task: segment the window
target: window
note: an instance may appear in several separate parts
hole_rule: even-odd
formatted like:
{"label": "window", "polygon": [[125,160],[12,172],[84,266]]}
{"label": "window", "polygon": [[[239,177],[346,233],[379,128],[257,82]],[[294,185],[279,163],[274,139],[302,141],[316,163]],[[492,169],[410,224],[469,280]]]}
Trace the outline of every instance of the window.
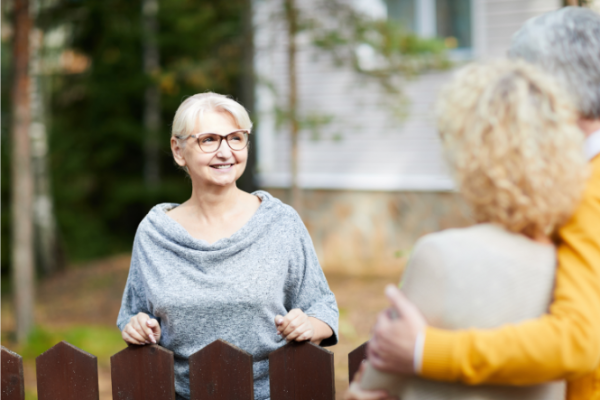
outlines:
{"label": "window", "polygon": [[472,46],[471,33],[471,0],[436,0],[436,30],[437,36],[444,39],[448,48],[469,48]]}
{"label": "window", "polygon": [[416,0],[386,0],[386,4],[388,12],[388,18],[398,22],[407,29],[411,31],[416,32],[417,31],[416,16],[416,11],[415,4]]}
{"label": "window", "polygon": [[408,29],[424,37],[436,36],[444,40],[448,48],[466,50],[472,47],[471,0],[385,0],[387,8],[388,18],[399,22]]}

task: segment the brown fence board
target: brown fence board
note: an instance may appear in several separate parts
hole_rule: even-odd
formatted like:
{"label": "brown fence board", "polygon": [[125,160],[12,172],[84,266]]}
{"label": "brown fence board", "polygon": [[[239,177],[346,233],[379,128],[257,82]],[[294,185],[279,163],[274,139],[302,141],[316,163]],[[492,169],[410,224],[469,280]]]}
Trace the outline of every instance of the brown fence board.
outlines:
{"label": "brown fence board", "polygon": [[96,357],[66,342],[62,341],[36,358],[36,368],[38,400],[99,400],[97,357]]}
{"label": "brown fence board", "polygon": [[189,357],[191,400],[254,400],[253,380],[252,355],[220,339],[215,341]]}
{"label": "brown fence board", "polygon": [[22,357],[2,346],[1,351],[1,400],[24,400],[24,389],[23,370]]}
{"label": "brown fence board", "polygon": [[276,350],[269,355],[269,368],[271,400],[335,400],[333,353],[309,342],[291,342],[283,347]]}
{"label": "brown fence board", "polygon": [[157,345],[138,346],[132,345],[111,357],[111,373],[113,400],[175,400],[174,375],[174,357],[172,352]]}
{"label": "brown fence board", "polygon": [[358,370],[362,361],[366,359],[366,352],[368,341],[367,341],[348,354],[349,378],[349,382],[351,382],[354,376]]}

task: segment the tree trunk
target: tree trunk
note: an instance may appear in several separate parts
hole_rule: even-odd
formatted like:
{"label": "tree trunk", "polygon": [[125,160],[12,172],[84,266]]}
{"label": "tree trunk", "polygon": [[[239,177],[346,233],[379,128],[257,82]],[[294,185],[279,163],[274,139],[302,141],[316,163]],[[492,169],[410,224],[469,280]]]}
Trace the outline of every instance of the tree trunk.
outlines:
{"label": "tree trunk", "polygon": [[145,154],[144,177],[146,185],[149,189],[155,189],[160,182],[160,171],[159,132],[161,123],[160,106],[160,92],[158,87],[154,80],[159,71],[159,52],[157,40],[158,30],[157,16],[159,7],[158,0],[142,0],[143,44],[143,58],[144,72],[153,82],[147,87],[145,92],[144,121],[145,132],[144,143]]}
{"label": "tree trunk", "polygon": [[297,24],[298,12],[296,7],[295,0],[285,0],[285,8],[288,25],[288,81],[289,89],[288,96],[289,118],[291,138],[291,155],[290,159],[291,165],[291,202],[296,211],[301,215],[303,210],[302,191],[298,183],[299,155],[298,136],[299,130],[297,114],[298,103],[297,86],[296,55],[297,55],[296,38],[298,28]]}
{"label": "tree trunk", "polygon": [[34,288],[33,233],[32,205],[33,185],[32,179],[29,128],[31,118],[29,96],[29,36],[31,21],[29,13],[29,0],[15,0],[14,7],[13,81],[12,104],[12,155],[11,159],[12,179],[12,272],[16,314],[17,340],[21,343],[26,340],[33,324]]}
{"label": "tree trunk", "polygon": [[[254,55],[253,20],[252,0],[244,0],[243,26],[244,32],[243,55],[243,63],[241,83],[241,103],[247,110],[252,118],[254,113],[255,101]],[[256,160],[256,146],[257,142],[256,138],[251,135],[251,143],[248,148],[248,159],[245,172],[237,182],[239,188],[248,192],[252,192],[258,189],[254,180]]]}
{"label": "tree trunk", "polygon": [[[33,211],[34,225],[35,261],[44,275],[49,275],[55,272],[60,266],[59,253],[51,187],[50,171],[48,163],[48,143],[45,114],[45,100],[43,84],[43,56],[42,52],[43,32],[32,23],[30,41],[30,99],[31,121],[29,132],[31,143],[32,166],[33,172],[34,190]],[[34,10],[39,7],[39,0],[33,0],[31,5]]]}

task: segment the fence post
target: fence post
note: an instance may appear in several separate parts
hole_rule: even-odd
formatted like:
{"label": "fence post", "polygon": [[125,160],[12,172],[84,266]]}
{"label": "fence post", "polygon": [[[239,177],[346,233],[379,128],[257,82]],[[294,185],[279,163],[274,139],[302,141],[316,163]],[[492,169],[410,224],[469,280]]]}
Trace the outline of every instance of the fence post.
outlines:
{"label": "fence post", "polygon": [[113,400],[175,400],[174,375],[174,353],[155,344],[142,346],[131,345],[111,357],[111,375]]}
{"label": "fence post", "polygon": [[37,391],[39,400],[99,400],[99,395],[97,361],[96,357],[66,342],[62,341],[36,358]]}
{"label": "fence post", "polygon": [[218,339],[189,357],[191,400],[254,400],[252,355],[222,340]]}
{"label": "fence post", "polygon": [[1,345],[1,400],[24,400],[24,389],[23,370],[22,357]]}
{"label": "fence post", "polygon": [[362,361],[366,359],[366,352],[368,341],[358,347],[348,354],[349,378],[349,382],[351,382],[354,376],[358,370]]}
{"label": "fence post", "polygon": [[309,342],[291,342],[269,354],[270,395],[272,400],[334,400],[335,396],[333,353]]}

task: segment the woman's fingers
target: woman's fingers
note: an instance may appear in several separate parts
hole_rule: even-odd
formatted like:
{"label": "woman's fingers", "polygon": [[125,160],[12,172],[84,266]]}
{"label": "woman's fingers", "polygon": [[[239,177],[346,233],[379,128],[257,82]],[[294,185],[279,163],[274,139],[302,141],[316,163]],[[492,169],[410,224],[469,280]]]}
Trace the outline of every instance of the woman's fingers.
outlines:
{"label": "woman's fingers", "polygon": [[[284,332],[284,336],[288,342],[294,340],[298,341],[303,341],[312,339],[314,332],[314,327],[311,322],[308,318],[303,318],[299,317],[291,322],[288,328]],[[295,326],[295,329],[290,329]],[[296,328],[296,323],[298,325]]]}
{"label": "woman's fingers", "polygon": [[123,328],[122,336],[125,341],[129,343],[143,345],[143,344],[156,343],[160,340],[161,332],[160,325],[156,319],[152,319],[146,314],[141,312],[131,318],[129,323]]}
{"label": "woman's fingers", "polygon": [[122,336],[123,340],[127,343],[139,345],[144,343],[141,343],[137,340],[133,339],[125,330],[123,331],[122,332]]}
{"label": "woman's fingers", "polygon": [[313,329],[309,329],[301,334],[299,336],[294,339],[297,341],[305,341],[310,340],[312,339],[314,335],[314,331]]}
{"label": "woman's fingers", "polygon": [[[289,316],[289,322],[286,327],[282,331],[282,335],[286,338],[299,328],[300,328],[308,322],[308,317],[303,312],[295,313],[290,317],[291,311],[286,317],[287,320]],[[305,328],[301,333],[305,331]]]}
{"label": "woman's fingers", "polygon": [[312,339],[314,335],[314,328],[307,315],[299,309],[292,309],[285,317],[278,314],[275,318],[275,322],[277,329],[277,334],[282,336],[288,341],[296,340],[297,341],[303,341]]}
{"label": "woman's fingers", "polygon": [[145,334],[149,338],[152,333],[153,333],[151,328],[147,325],[147,322],[151,320],[149,316],[147,314],[139,312],[135,317],[134,317],[137,321],[140,327],[140,328]]}
{"label": "woman's fingers", "polygon": [[[304,314],[301,310],[297,309],[293,309],[285,316],[277,315],[275,318],[275,322],[279,336],[280,335],[286,336],[285,330],[289,328],[290,323],[298,316]],[[293,329],[287,331],[287,333],[291,332]]]}
{"label": "woman's fingers", "polygon": [[298,341],[303,341],[312,338],[312,334],[313,330],[309,322],[308,322],[301,325],[287,335],[285,337],[287,341],[297,340]]}
{"label": "woman's fingers", "polygon": [[153,319],[150,319],[146,321],[146,325],[149,329],[150,340],[152,343],[156,343],[160,340],[161,332],[160,325],[157,320]]}
{"label": "woman's fingers", "polygon": [[310,340],[313,338],[315,330],[309,318],[307,318],[305,322],[290,335],[286,339],[290,340],[303,341]]}
{"label": "woman's fingers", "polygon": [[142,337],[144,342],[150,342],[149,334],[147,326],[146,328],[144,319],[139,317],[139,315],[134,317],[133,317],[130,322],[132,328]]}
{"label": "woman's fingers", "polygon": [[138,320],[132,318],[132,320],[125,327],[122,332],[122,338],[128,343],[142,345],[152,343],[157,343],[160,339],[160,327],[157,321],[153,319],[146,322],[147,328],[143,329],[140,325]]}
{"label": "woman's fingers", "polygon": [[277,331],[277,335],[281,335],[281,333],[285,328],[289,322],[290,321],[286,322],[286,321],[284,317],[280,315],[277,315],[274,319]]}
{"label": "woman's fingers", "polygon": [[128,323],[123,331],[125,333],[133,340],[128,343],[137,344],[145,344],[146,340],[129,322],[129,325]]}

